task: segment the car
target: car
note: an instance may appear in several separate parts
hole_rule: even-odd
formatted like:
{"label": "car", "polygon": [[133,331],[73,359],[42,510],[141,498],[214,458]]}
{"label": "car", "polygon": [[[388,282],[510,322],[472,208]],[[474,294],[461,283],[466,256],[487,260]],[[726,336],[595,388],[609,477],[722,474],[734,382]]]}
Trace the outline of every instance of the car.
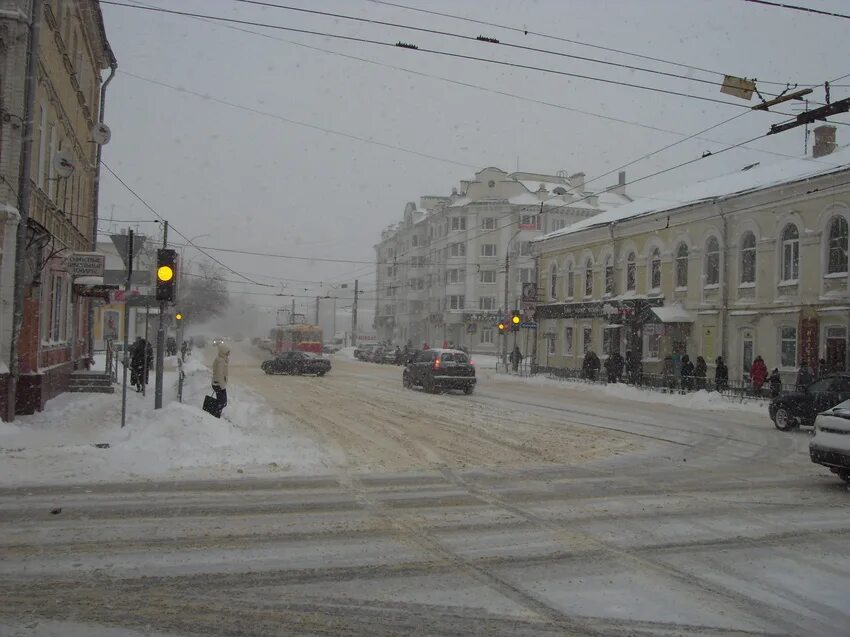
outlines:
{"label": "car", "polygon": [[375,362],[381,363],[388,364],[395,364],[396,358],[396,352],[394,348],[384,348],[382,352],[380,359]]}
{"label": "car", "polygon": [[219,337],[220,338],[214,338],[212,341],[212,345],[215,346],[220,345],[225,343],[224,339]]}
{"label": "car", "polygon": [[463,390],[467,394],[472,394],[476,383],[475,368],[467,354],[459,350],[447,349],[431,349],[418,351],[412,362],[407,364],[402,375],[402,383],[405,388],[420,386],[427,392],[434,393],[451,389]]}
{"label": "car", "polygon": [[384,347],[378,346],[371,350],[367,359],[369,362],[380,363],[383,358]]}
{"label": "car", "polygon": [[331,364],[329,360],[311,352],[291,351],[282,353],[276,357],[265,361],[261,365],[261,369],[268,375],[280,374],[298,375],[313,374],[321,377],[331,370]]}
{"label": "car", "polygon": [[850,373],[841,372],[827,375],[817,380],[804,389],[791,392],[784,392],[772,400],[769,406],[769,414],[778,430],[787,431],[800,426],[813,426],[818,414],[832,408],[850,398]]}
{"label": "car", "polygon": [[810,442],[809,449],[812,462],[827,467],[843,481],[850,483],[850,400],[847,400],[818,415],[815,422],[815,434]]}
{"label": "car", "polygon": [[259,340],[258,347],[262,350],[267,351],[271,353],[273,352],[273,345],[271,339],[265,338]]}
{"label": "car", "polygon": [[368,344],[356,347],[354,351],[354,357],[359,360],[364,361],[370,361],[372,353],[377,346],[373,344]]}

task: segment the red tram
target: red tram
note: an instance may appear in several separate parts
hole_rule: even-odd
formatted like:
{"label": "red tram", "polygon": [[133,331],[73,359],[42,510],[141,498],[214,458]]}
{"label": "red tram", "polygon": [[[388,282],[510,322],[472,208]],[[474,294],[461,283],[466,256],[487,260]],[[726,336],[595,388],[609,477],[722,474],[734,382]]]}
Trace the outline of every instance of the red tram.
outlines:
{"label": "red tram", "polygon": [[278,354],[289,351],[301,351],[321,354],[323,341],[321,327],[313,325],[301,324],[291,324],[271,329],[270,336],[273,354]]}

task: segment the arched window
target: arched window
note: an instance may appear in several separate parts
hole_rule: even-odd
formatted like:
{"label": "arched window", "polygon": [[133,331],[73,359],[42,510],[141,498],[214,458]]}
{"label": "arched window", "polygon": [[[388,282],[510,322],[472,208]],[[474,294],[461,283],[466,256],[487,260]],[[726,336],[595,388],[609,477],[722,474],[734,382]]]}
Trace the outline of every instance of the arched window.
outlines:
{"label": "arched window", "polygon": [[659,248],[656,248],[652,251],[650,263],[650,288],[653,290],[659,290],[661,286],[661,256]]}
{"label": "arched window", "polygon": [[567,298],[573,298],[575,294],[575,288],[573,266],[570,262],[567,267]]}
{"label": "arched window", "polygon": [[710,237],[706,243],[705,258],[705,281],[706,285],[718,285],[720,272],[720,254],[719,243],[716,237]]}
{"label": "arched window", "polygon": [[615,286],[613,258],[610,254],[605,261],[605,293],[609,295],[613,295]]}
{"label": "arched window", "polygon": [[675,258],[676,288],[686,288],[688,285],[688,264],[689,252],[687,244],[683,242],[678,245],[676,252]]}
{"label": "arched window", "polygon": [[740,283],[754,283],[756,275],[756,240],[755,235],[751,232],[746,232],[742,237],[740,245]]}
{"label": "arched window", "polygon": [[592,258],[587,258],[585,265],[585,296],[592,296],[593,292],[593,267]]}
{"label": "arched window", "polygon": [[829,230],[828,258],[827,273],[831,274],[848,273],[848,224],[846,219],[840,216],[836,216],[830,221]]}
{"label": "arched window", "polygon": [[626,287],[627,291],[636,291],[636,254],[632,251],[627,255],[626,272]]}
{"label": "arched window", "polygon": [[557,300],[557,264],[553,263],[550,272],[550,286],[549,295],[551,300],[553,301]]}
{"label": "arched window", "polygon": [[781,280],[785,282],[798,280],[799,274],[799,233],[797,227],[793,224],[787,224],[783,230],[781,237]]}

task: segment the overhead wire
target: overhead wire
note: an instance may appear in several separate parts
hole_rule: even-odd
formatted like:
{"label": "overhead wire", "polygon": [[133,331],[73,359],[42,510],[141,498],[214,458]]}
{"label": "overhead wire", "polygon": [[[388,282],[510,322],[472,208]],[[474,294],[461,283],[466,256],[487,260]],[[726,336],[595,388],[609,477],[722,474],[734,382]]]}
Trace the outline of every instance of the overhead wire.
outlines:
{"label": "overhead wire", "polygon": [[808,13],[821,15],[830,17],[834,17],[846,19],[850,19],[850,15],[808,7],[782,2],[776,2],[765,0],[743,0],[746,2],[768,6],[774,8],[779,8],[799,11]]}

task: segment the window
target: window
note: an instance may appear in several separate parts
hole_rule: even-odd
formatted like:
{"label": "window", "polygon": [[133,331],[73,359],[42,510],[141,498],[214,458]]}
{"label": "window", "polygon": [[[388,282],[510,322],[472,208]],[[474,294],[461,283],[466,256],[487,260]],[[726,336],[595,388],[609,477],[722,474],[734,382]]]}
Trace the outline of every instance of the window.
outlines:
{"label": "window", "polygon": [[466,243],[451,243],[448,247],[450,257],[461,257],[466,256]]}
{"label": "window", "polygon": [[557,338],[556,334],[552,333],[547,333],[546,337],[547,343],[547,355],[557,355],[556,346],[557,342]]}
{"label": "window", "polygon": [[519,268],[517,271],[518,282],[523,283],[528,283],[533,282],[534,278],[534,272],[532,268]]}
{"label": "window", "polygon": [[677,248],[675,258],[676,288],[687,288],[688,284],[688,263],[689,251],[686,243],[681,243]]}
{"label": "window", "polygon": [[592,296],[593,292],[593,267],[592,260],[588,258],[585,264],[585,296]]}
{"label": "window", "polygon": [[587,354],[588,352],[592,350],[592,327],[583,327],[583,354]]}
{"label": "window", "polygon": [[53,185],[57,183],[55,179],[55,168],[52,159],[56,151],[57,137],[56,125],[52,124],[49,127],[47,153],[45,157],[47,168],[48,181],[44,188],[50,197]]}
{"label": "window", "polygon": [[566,220],[562,219],[553,219],[551,231],[556,231],[565,228],[567,224]]}
{"label": "window", "polygon": [[604,355],[610,356],[612,352],[611,353],[612,341],[612,329],[608,328],[604,328],[602,333],[603,337],[602,350]]}
{"label": "window", "polygon": [[837,216],[831,220],[829,228],[828,262],[827,267],[827,273],[831,274],[848,273],[848,225],[847,220],[843,217]]}
{"label": "window", "polygon": [[654,248],[651,254],[650,263],[650,289],[654,291],[660,290],[661,284],[661,257],[659,248]]}
{"label": "window", "polygon": [[492,328],[483,328],[480,333],[480,342],[483,344],[492,344],[493,342],[494,332]]}
{"label": "window", "polygon": [[486,297],[479,297],[479,310],[492,310],[496,309],[496,298],[491,296]]}
{"label": "window", "polygon": [[550,271],[550,285],[549,294],[550,300],[557,300],[557,265],[553,264]]}
{"label": "window", "polygon": [[795,368],[797,365],[797,327],[782,327],[780,331],[781,332],[780,355],[780,363],[783,368]]}
{"label": "window", "polygon": [[789,282],[798,280],[799,274],[799,233],[795,224],[787,224],[783,230],[781,238],[782,242],[781,247],[781,282]]}
{"label": "window", "polygon": [[613,257],[609,255],[605,261],[605,294],[610,295],[614,295],[614,272]]}
{"label": "window", "polygon": [[573,344],[573,326],[569,326],[565,328],[564,355],[567,356],[572,356],[574,351]]}
{"label": "window", "polygon": [[480,282],[483,284],[496,284],[496,274],[497,274],[495,270],[483,270],[479,272],[480,278]]}
{"label": "window", "polygon": [[460,310],[464,309],[464,303],[465,299],[464,295],[450,295],[448,298],[448,309],[453,310]]}
{"label": "window", "polygon": [[493,257],[497,256],[497,248],[496,244],[490,243],[486,244],[481,244],[481,256],[486,257]]}
{"label": "window", "polygon": [[481,221],[481,228],[485,230],[492,230],[496,229],[496,217],[483,217]]}
{"label": "window", "polygon": [[740,284],[754,283],[756,274],[756,240],[753,232],[747,232],[742,236],[740,251]]}
{"label": "window", "polygon": [[570,263],[567,268],[567,298],[573,298],[575,294],[575,285],[573,267]]}
{"label": "window", "polygon": [[636,256],[635,252],[630,252],[627,257],[626,272],[626,290],[632,292],[636,290]]}
{"label": "window", "polygon": [[539,215],[535,214],[529,215],[521,215],[520,220],[520,226],[524,227],[528,227],[536,229],[539,229]]}
{"label": "window", "polygon": [[706,285],[719,285],[720,256],[719,243],[716,237],[710,237],[706,243],[705,264],[705,281]]}
{"label": "window", "polygon": [[520,241],[519,244],[519,256],[531,256],[531,241]]}
{"label": "window", "polygon": [[37,148],[36,171],[36,182],[39,188],[44,189],[45,167],[46,158],[47,128],[46,109],[42,103],[39,107],[38,131],[39,139]]}
{"label": "window", "polygon": [[53,282],[52,302],[51,313],[52,314],[51,327],[49,340],[54,341],[58,341],[63,339],[65,330],[62,319],[64,315],[64,281],[58,277],[54,277]]}
{"label": "window", "polygon": [[656,359],[660,358],[660,348],[661,338],[663,331],[663,326],[659,324],[645,324],[643,327],[643,335],[644,357],[650,359]]}
{"label": "window", "polygon": [[414,247],[418,247],[419,243],[419,239],[418,235],[413,235],[411,238],[411,246]]}
{"label": "window", "polygon": [[450,221],[451,225],[451,230],[454,231],[466,230],[466,217],[452,217]]}
{"label": "window", "polygon": [[464,272],[462,269],[458,269],[448,269],[446,272],[446,284],[459,283],[464,283]]}

